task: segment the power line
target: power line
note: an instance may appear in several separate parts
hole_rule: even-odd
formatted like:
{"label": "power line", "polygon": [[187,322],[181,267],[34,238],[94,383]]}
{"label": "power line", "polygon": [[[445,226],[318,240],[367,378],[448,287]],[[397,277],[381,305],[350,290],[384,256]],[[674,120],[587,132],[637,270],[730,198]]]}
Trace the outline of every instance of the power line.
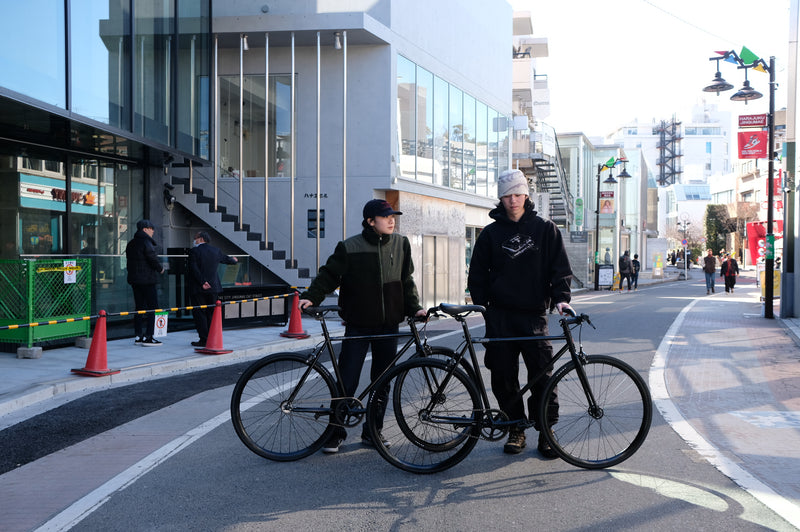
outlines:
{"label": "power line", "polygon": [[657,5],[649,0],[641,0],[645,3],[667,15],[668,15],[679,21],[704,33],[717,39],[727,42],[735,47],[739,44],[731,41],[724,37],[720,36],[692,23]]}

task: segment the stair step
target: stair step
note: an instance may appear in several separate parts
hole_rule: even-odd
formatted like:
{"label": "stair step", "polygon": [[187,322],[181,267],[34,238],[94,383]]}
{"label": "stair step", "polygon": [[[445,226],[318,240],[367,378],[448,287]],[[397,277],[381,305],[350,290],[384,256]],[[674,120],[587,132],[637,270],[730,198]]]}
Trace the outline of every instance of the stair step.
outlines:
{"label": "stair step", "polygon": [[273,249],[272,254],[274,260],[284,260],[286,257],[286,251],[284,250],[274,250]]}
{"label": "stair step", "polygon": [[248,230],[246,238],[249,241],[261,241],[262,239],[261,234],[259,233],[249,232]]}
{"label": "stair step", "polygon": [[299,268],[298,271],[298,277],[301,278],[309,279],[311,277],[309,268]]}
{"label": "stair step", "polygon": [[222,214],[221,219],[225,222],[233,222],[237,221],[237,217],[233,215],[227,214]]}

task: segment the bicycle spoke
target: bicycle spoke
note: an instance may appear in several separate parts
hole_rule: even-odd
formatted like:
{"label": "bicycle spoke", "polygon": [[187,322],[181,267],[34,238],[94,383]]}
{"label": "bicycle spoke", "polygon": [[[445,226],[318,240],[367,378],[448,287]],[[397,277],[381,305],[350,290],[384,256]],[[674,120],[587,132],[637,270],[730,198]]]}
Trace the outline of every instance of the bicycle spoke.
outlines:
{"label": "bicycle spoke", "polygon": [[652,407],[649,392],[639,374],[626,364],[612,357],[588,357],[588,363],[581,365],[597,405],[590,406],[576,367],[572,362],[557,370],[547,386],[545,397],[558,396],[558,418],[546,420],[552,430],[553,447],[565,460],[579,467],[592,468],[602,468],[620,463],[632,455],[642,444],[649,429],[652,415]]}

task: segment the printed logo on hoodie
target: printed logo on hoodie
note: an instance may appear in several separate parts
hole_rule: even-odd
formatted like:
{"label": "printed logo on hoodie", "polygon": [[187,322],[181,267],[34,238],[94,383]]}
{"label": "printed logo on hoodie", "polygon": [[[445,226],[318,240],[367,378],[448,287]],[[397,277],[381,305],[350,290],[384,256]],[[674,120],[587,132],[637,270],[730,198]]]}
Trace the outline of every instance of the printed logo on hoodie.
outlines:
{"label": "printed logo on hoodie", "polygon": [[515,259],[529,250],[533,249],[537,249],[532,237],[524,234],[518,234],[508,239],[502,244],[502,248],[510,258]]}

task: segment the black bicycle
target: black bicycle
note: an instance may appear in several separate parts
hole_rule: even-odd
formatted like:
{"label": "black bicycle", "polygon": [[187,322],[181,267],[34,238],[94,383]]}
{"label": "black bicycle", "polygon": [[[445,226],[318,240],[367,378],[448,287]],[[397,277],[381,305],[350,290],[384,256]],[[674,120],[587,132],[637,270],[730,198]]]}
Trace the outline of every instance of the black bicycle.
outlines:
{"label": "black bicycle", "polygon": [[[341,377],[332,342],[353,339],[397,338],[409,337],[388,368],[379,378],[385,375],[403,355],[413,348],[412,358],[450,359],[455,356],[454,351],[448,348],[428,346],[427,340],[417,327],[417,322],[427,322],[427,318],[408,318],[409,332],[376,336],[331,337],[325,319],[327,313],[340,311],[338,306],[307,307],[303,312],[319,320],[324,338],[308,355],[285,352],[269,355],[253,363],[239,378],[231,397],[231,418],[237,435],[248,448],[260,456],[277,461],[290,461],[305,457],[319,450],[337,426],[354,427],[362,421],[366,412],[363,400],[376,389],[376,382],[371,382],[358,397],[346,397],[340,386]],[[475,374],[467,361],[463,360],[460,365],[465,374]],[[328,352],[331,370],[323,364],[322,356]]]}
{"label": "black bicycle", "polygon": [[[512,427],[528,428],[534,425],[530,420],[509,420],[504,412],[491,408],[481,372],[466,373],[459,363],[469,354],[472,368],[479,368],[474,344],[515,340],[537,340],[564,341],[564,345],[554,353],[550,365],[532,378],[534,382],[547,372],[566,352],[571,358],[548,378],[538,416],[543,425],[542,430],[554,451],[568,463],[582,468],[599,469],[616,465],[633,455],[645,440],[652,420],[652,400],[645,382],[635,369],[621,360],[608,356],[589,356],[584,353],[579,336],[577,348],[571,330],[584,324],[594,327],[586,314],[573,315],[559,319],[562,335],[507,338],[472,338],[465,318],[472,313],[485,311],[483,306],[441,304],[436,308],[461,323],[465,340],[454,357],[445,360],[418,358],[393,366],[376,384],[376,388],[388,390],[388,394],[373,395],[368,403],[367,422],[380,455],[400,469],[416,473],[436,473],[452,467],[465,458],[475,446],[479,438],[494,441],[504,438]],[[554,395],[559,399],[557,417],[547,406]],[[530,383],[519,391],[519,398],[531,389]],[[378,438],[376,427],[380,427],[385,442]]]}

